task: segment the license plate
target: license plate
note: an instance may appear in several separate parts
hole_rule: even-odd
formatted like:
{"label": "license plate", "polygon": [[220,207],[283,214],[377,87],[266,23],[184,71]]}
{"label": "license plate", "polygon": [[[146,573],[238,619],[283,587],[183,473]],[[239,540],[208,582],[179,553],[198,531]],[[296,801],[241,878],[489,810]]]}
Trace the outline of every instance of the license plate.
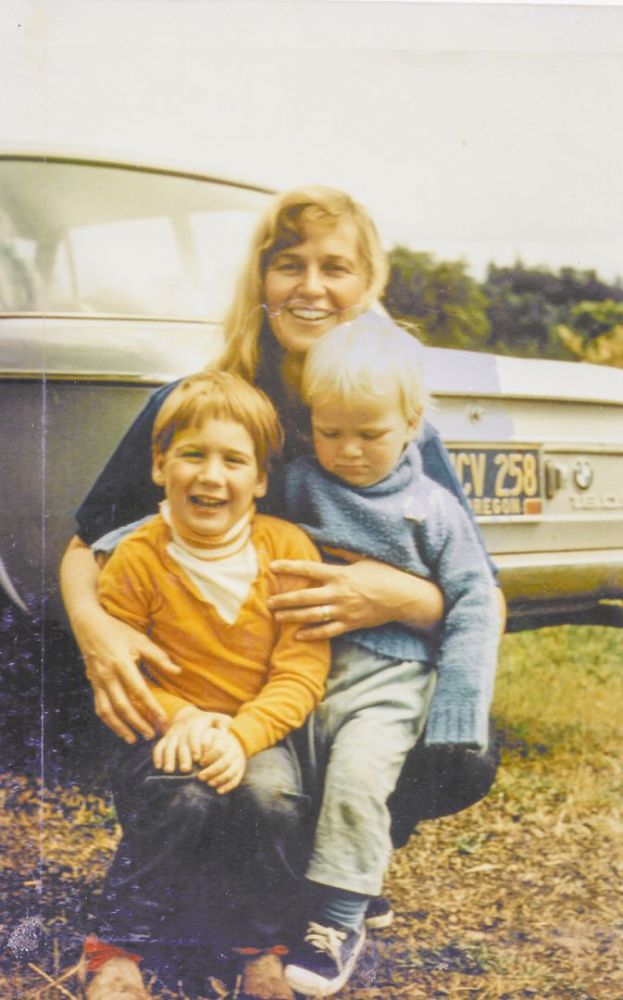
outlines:
{"label": "license plate", "polygon": [[540,450],[533,446],[515,444],[511,447],[483,444],[454,444],[447,447],[453,467],[461,483],[475,515],[483,517],[540,515],[542,511],[542,494]]}

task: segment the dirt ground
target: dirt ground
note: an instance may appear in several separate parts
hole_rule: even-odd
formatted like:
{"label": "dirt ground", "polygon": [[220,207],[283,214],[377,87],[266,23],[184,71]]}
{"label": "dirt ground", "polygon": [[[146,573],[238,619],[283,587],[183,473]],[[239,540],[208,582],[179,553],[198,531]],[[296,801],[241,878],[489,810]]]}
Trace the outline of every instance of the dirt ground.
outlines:
{"label": "dirt ground", "polygon": [[[518,1000],[524,998],[567,1000],[623,1000],[623,818],[621,807],[623,772],[619,724],[623,707],[623,634],[611,629],[556,629],[505,638],[495,705],[502,761],[494,788],[485,801],[457,816],[422,825],[406,847],[395,853],[386,884],[398,916],[390,929],[370,934],[362,960],[348,988],[339,995],[346,1000],[433,1000]],[[89,914],[91,892],[102,876],[119,833],[107,798],[71,783],[43,790],[38,777],[13,770],[0,776],[0,826],[4,850],[0,865],[0,998],[71,998],[81,995],[72,968],[79,954],[81,931]],[[215,980],[199,994],[167,989],[153,981],[154,997],[229,997]]]}

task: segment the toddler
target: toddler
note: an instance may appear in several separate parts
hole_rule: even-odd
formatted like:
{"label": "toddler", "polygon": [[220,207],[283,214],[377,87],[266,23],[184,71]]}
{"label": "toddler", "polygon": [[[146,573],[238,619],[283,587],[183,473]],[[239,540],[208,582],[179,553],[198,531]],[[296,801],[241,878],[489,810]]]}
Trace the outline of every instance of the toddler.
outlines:
{"label": "toddler", "polygon": [[369,557],[437,582],[444,595],[445,613],[438,635],[426,635],[398,622],[355,631],[333,641],[332,667],[325,700],[315,712],[316,735],[324,765],[323,791],[313,849],[306,877],[315,889],[316,905],[303,940],[289,957],[285,975],[294,990],[309,997],[335,994],[349,978],[364,940],[364,915],[369,898],[379,893],[391,850],[389,813],[385,801],[394,788],[406,756],[425,727],[426,745],[462,745],[478,751],[488,745],[488,711],[492,694],[499,630],[499,615],[494,583],[483,549],[466,514],[453,496],[422,473],[420,454],[414,442],[423,409],[419,343],[389,319],[370,310],[324,335],[307,353],[302,378],[302,395],[311,412],[315,456],[301,457],[285,470],[285,516],[299,523],[329,559],[352,560]]}

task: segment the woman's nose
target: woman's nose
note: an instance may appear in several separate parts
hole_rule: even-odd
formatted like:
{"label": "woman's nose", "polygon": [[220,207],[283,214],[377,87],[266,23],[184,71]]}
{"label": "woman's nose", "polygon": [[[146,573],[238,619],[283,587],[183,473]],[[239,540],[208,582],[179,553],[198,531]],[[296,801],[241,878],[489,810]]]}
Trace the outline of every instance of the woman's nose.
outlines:
{"label": "woman's nose", "polygon": [[322,273],[319,267],[312,265],[307,265],[300,275],[299,286],[300,292],[307,295],[320,295],[324,293],[324,283],[322,279]]}

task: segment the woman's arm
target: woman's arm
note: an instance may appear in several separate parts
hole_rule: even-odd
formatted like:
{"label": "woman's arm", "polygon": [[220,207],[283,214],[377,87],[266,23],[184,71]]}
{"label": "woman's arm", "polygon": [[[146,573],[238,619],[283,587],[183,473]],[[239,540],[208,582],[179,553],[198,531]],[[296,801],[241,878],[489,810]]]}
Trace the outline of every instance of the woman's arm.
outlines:
{"label": "woman's arm", "polygon": [[136,741],[136,733],[151,740],[167,719],[148,687],[139,668],[140,661],[144,660],[169,673],[179,673],[179,669],[166,654],[144,634],[106,613],[100,605],[97,596],[98,565],[89,547],[79,537],[74,537],[65,553],[61,566],[61,587],[67,613],[86,666],[86,673],[94,692],[95,710],[100,719],[118,736],[130,744]]}
{"label": "woman's arm", "polygon": [[[498,584],[498,572],[495,564],[487,551],[481,531],[475,520],[471,507],[452,465],[448,454],[437,431],[428,421],[424,421],[420,434],[419,445],[422,457],[424,472],[430,477],[450,492],[459,502],[465,511],[476,532],[479,544],[484,554],[493,577]],[[499,584],[496,589],[496,595],[498,603],[500,634],[505,631],[507,616],[507,607],[505,597]]]}
{"label": "woman's arm", "polygon": [[143,634],[106,613],[100,606],[97,594],[98,566],[88,545],[109,531],[155,511],[160,494],[151,480],[151,434],[154,420],[163,400],[176,383],[158,389],[151,395],[115,450],[76,513],[78,534],[69,545],[61,565],[61,587],[69,619],[86,665],[87,676],[93,688],[96,712],[105,724],[127,742],[135,742],[135,732],[150,740],[161,726],[164,717],[138,668],[141,658],[171,672],[177,672],[166,655]]}
{"label": "woman's arm", "polygon": [[435,481],[456,498],[465,511],[476,533],[480,547],[484,554],[493,577],[497,581],[498,571],[486,548],[483,537],[461,483],[453,467],[448,453],[435,427],[424,419],[419,435],[418,442],[422,459],[423,470],[427,476]]}
{"label": "woman's arm", "polygon": [[440,589],[433,583],[371,559],[362,559],[348,565],[319,564],[305,561],[277,561],[270,564],[274,572],[308,578],[311,584],[310,588],[281,594],[269,599],[269,606],[278,621],[301,623],[304,627],[299,630],[297,637],[303,639],[321,639],[332,638],[355,629],[372,627],[395,621],[425,631],[431,631],[443,618],[443,597]]}

